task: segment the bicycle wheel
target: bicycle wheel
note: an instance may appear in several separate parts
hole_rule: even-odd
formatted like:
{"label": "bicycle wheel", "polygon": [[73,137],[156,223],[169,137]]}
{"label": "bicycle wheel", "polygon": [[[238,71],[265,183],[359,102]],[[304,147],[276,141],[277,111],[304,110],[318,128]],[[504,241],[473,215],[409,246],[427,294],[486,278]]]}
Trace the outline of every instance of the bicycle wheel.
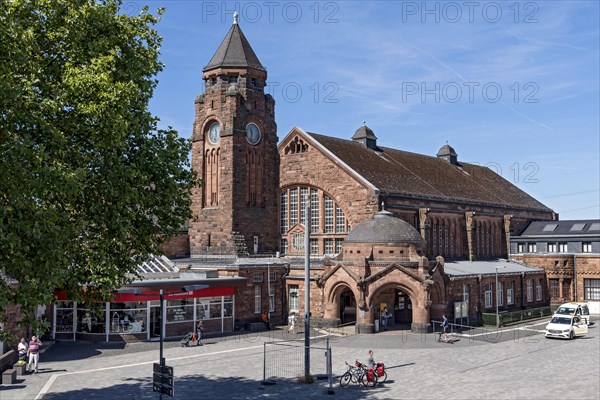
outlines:
{"label": "bicycle wheel", "polygon": [[352,376],[350,372],[348,371],[341,376],[340,381],[340,386],[344,387],[348,385],[350,383]]}
{"label": "bicycle wheel", "polygon": [[377,381],[380,383],[384,383],[387,379],[387,373],[388,372],[384,371],[383,375],[377,375]]}
{"label": "bicycle wheel", "polygon": [[373,380],[371,381],[369,381],[367,372],[366,372],[362,374],[361,379],[363,385],[367,387],[373,387],[377,384],[378,378],[376,374],[374,372],[373,375]]}

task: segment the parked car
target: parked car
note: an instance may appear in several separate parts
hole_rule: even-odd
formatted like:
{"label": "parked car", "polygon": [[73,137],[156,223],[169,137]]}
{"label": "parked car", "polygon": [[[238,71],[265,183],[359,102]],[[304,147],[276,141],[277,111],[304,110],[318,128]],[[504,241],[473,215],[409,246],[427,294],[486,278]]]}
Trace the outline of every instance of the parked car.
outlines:
{"label": "parked car", "polygon": [[575,302],[569,302],[559,306],[554,313],[554,316],[570,315],[571,316],[579,316],[584,324],[590,325],[590,315],[589,308],[587,303]]}
{"label": "parked car", "polygon": [[546,327],[545,337],[549,338],[553,337],[558,338],[572,339],[578,336],[585,336],[588,332],[588,325],[584,323],[579,316],[563,315],[554,315]]}

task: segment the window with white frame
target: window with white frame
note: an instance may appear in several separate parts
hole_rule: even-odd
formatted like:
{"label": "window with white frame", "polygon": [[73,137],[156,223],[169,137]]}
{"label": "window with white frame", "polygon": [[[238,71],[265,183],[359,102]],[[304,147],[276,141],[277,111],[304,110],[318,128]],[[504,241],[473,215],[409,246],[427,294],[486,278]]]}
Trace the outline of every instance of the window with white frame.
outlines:
{"label": "window with white frame", "polygon": [[342,248],[344,240],[342,239],[335,239],[335,253],[340,254],[342,253]]}
{"label": "window with white frame", "polygon": [[527,279],[526,282],[527,298],[527,302],[532,302],[533,300],[533,284],[531,279]]}
{"label": "window with white frame", "polygon": [[584,279],[584,300],[593,300],[597,301],[600,300],[600,279]]}
{"label": "window with white frame", "polygon": [[332,199],[328,196],[326,195],[324,196],[325,210],[325,227],[324,232],[327,233],[333,233],[334,231],[334,203]]}
{"label": "window with white frame", "polygon": [[324,242],[325,244],[325,254],[334,254],[334,239],[330,238],[326,238]]}
{"label": "window with white frame", "polygon": [[503,284],[502,282],[498,282],[497,291],[497,302],[498,306],[502,306],[504,305],[503,292]]}
{"label": "window with white frame", "polygon": [[561,253],[566,253],[568,252],[568,248],[567,243],[559,243],[558,246],[558,252]]}
{"label": "window with white frame", "polygon": [[537,252],[537,248],[536,243],[528,243],[527,245],[528,253],[533,253]]}
{"label": "window with white frame", "polygon": [[286,239],[281,239],[280,250],[281,254],[284,255],[288,253],[288,240]]}
{"label": "window with white frame", "polygon": [[256,314],[260,314],[262,310],[261,300],[262,296],[262,287],[259,285],[255,285],[255,298],[254,311]]}
{"label": "window with white frame", "polygon": [[288,224],[288,203],[287,192],[285,192],[281,194],[280,205],[280,232],[283,234],[287,233],[288,229],[289,229]]}
{"label": "window with white frame", "polygon": [[290,196],[289,200],[290,208],[290,228],[294,227],[298,222],[298,189],[296,188],[292,188],[289,192]]}
{"label": "window with white frame", "polygon": [[467,284],[463,284],[463,300],[464,302],[468,302],[469,300],[469,285]]}
{"label": "window with white frame", "polygon": [[270,291],[269,296],[269,312],[275,312],[275,300],[276,292],[275,285],[271,284],[269,286]]}
{"label": "window with white frame", "polygon": [[542,283],[541,279],[537,279],[536,282],[536,301],[541,301],[542,299]]}
{"label": "window with white frame", "polygon": [[319,253],[319,244],[318,239],[310,239],[310,254],[313,255],[318,255]]}
{"label": "window with white frame", "polygon": [[514,304],[514,281],[513,283],[512,281],[508,283],[507,288],[507,304],[510,305]]}
{"label": "window with white frame", "polygon": [[344,233],[346,230],[346,222],[345,215],[340,207],[336,203],[336,232],[339,233]]}
{"label": "window with white frame", "polygon": [[517,253],[524,253],[525,249],[525,244],[523,243],[518,243],[517,246]]}
{"label": "window with white frame", "polygon": [[298,311],[299,309],[299,286],[297,285],[289,285],[289,311]]}
{"label": "window with white frame", "polygon": [[269,277],[269,281],[272,282],[276,282],[278,279],[278,272],[274,271],[276,272],[270,272]]}
{"label": "window with white frame", "polygon": [[319,214],[319,200],[318,191],[315,189],[311,189],[311,232],[316,234],[319,230],[319,225],[320,221]]}
{"label": "window with white frame", "polygon": [[582,245],[582,252],[585,253],[591,253],[592,251],[592,243],[590,242],[583,242]]}
{"label": "window with white frame", "polygon": [[547,246],[548,249],[547,252],[552,253],[556,253],[557,251],[557,243],[548,243]]}
{"label": "window with white frame", "polygon": [[263,282],[264,280],[263,273],[261,272],[255,272],[253,275],[253,282]]}
{"label": "window with white frame", "polygon": [[309,188],[307,187],[301,187],[300,190],[300,222],[302,225],[306,225],[306,207],[310,199],[309,198]]}
{"label": "window with white frame", "polygon": [[485,308],[489,308],[492,307],[493,304],[492,299],[492,284],[485,284],[485,290],[484,294]]}

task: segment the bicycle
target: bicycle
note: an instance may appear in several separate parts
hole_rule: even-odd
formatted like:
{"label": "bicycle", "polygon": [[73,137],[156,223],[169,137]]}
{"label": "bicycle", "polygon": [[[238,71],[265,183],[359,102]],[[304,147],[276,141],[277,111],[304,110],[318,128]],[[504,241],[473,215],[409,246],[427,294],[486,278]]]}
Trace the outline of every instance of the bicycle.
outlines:
{"label": "bicycle", "polygon": [[[351,382],[355,383],[359,386],[361,384],[365,386],[375,386],[377,383],[377,376],[374,371],[370,371],[363,364],[356,360],[355,365],[351,365],[345,362],[349,369],[340,377],[340,386],[345,387]],[[371,376],[368,375],[371,373]]]}
{"label": "bicycle", "polygon": [[376,377],[376,382],[379,382],[384,383],[387,379],[387,372],[385,371],[385,367],[383,363],[377,363],[375,368],[374,371],[377,378]]}

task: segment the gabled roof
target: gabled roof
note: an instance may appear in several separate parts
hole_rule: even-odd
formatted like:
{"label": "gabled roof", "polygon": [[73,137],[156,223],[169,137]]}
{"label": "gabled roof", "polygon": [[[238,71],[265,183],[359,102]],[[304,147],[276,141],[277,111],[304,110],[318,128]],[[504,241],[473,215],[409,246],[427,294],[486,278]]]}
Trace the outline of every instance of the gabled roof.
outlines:
{"label": "gabled roof", "polygon": [[553,221],[536,221],[532,222],[525,227],[521,233],[513,236],[525,237],[540,236],[572,236],[591,235],[600,236],[600,219],[592,219],[590,220],[575,220]]}
{"label": "gabled roof", "polygon": [[378,146],[377,150],[370,149],[357,142],[308,132],[307,134],[376,188],[384,195],[395,195],[404,197],[486,205],[509,208],[551,212],[553,211],[488,168],[467,163],[453,164],[439,158]]}
{"label": "gabled roof", "polygon": [[216,68],[227,67],[247,67],[259,70],[266,71],[259,60],[237,23],[234,23],[209,63],[204,67],[203,72]]}

